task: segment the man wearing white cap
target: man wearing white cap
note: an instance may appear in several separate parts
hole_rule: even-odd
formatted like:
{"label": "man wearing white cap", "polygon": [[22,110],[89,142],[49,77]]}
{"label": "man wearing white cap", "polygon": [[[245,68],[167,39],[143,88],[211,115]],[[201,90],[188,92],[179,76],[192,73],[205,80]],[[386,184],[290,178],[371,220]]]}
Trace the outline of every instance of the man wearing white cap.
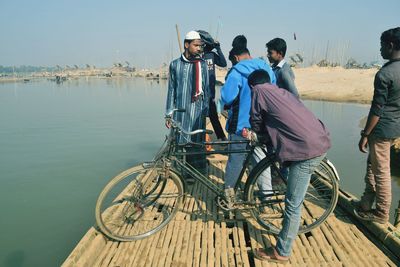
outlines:
{"label": "man wearing white cap", "polygon": [[[185,112],[174,112],[174,120],[180,122],[183,129],[187,131],[192,131],[198,129],[205,129],[205,119],[208,113],[209,101],[209,80],[207,66],[206,62],[200,58],[202,50],[203,43],[198,32],[191,31],[186,34],[184,42],[185,51],[179,58],[172,61],[169,67],[169,77],[167,98],[166,105],[166,115],[170,114],[171,110],[176,108],[185,109]],[[194,155],[196,156],[187,156],[186,160],[197,169],[202,172],[206,173],[206,163],[205,156]],[[179,143],[194,142],[204,142],[204,134],[199,134],[192,136],[181,134],[179,137]],[[165,126],[170,127],[168,120]]]}

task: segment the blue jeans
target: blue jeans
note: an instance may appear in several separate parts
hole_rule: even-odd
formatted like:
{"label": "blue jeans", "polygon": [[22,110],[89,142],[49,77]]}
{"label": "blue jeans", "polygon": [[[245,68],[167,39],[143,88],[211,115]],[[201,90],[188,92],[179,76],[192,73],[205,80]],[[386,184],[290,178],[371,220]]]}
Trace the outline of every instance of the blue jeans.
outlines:
{"label": "blue jeans", "polygon": [[311,176],[314,171],[318,166],[326,154],[307,160],[294,162],[289,166],[289,174],[287,184],[287,189],[285,199],[285,208],[283,222],[283,226],[278,236],[276,248],[280,256],[290,256],[293,242],[297,236],[300,224],[302,204],[308,187]]}
{"label": "blue jeans", "polygon": [[[244,162],[246,158],[246,153],[234,153],[229,155],[228,160],[225,171],[225,188],[234,188],[235,185],[239,177],[241,171],[243,167]],[[258,185],[261,192],[270,193],[272,189],[271,180],[270,168],[269,168],[263,172],[258,180]],[[265,155],[260,148],[256,147],[251,159],[252,167],[253,167],[260,161],[265,157]],[[242,144],[228,144],[228,150],[245,150],[247,146],[246,142]],[[242,141],[246,139],[241,136],[234,134],[229,134],[229,141]]]}

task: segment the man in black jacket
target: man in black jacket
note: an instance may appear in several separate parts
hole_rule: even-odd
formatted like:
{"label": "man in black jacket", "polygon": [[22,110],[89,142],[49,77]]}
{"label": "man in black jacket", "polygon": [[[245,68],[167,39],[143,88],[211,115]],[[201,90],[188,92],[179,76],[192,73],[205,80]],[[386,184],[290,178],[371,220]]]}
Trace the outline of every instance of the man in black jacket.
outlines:
{"label": "man in black jacket", "polygon": [[204,50],[203,57],[206,62],[208,66],[209,80],[210,99],[209,108],[209,117],[216,135],[218,139],[226,140],[225,134],[219,120],[215,100],[215,85],[216,81],[215,66],[216,65],[220,67],[226,67],[227,63],[225,58],[220,47],[219,42],[215,41],[208,32],[201,30],[196,31],[199,33],[204,43]]}

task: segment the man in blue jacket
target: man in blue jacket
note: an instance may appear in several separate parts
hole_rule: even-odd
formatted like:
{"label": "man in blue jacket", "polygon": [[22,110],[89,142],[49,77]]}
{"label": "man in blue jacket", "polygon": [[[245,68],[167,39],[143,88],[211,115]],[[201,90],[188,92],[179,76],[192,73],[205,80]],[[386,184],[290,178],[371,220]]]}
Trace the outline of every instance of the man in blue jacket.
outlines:
{"label": "man in blue jacket", "polygon": [[[238,44],[234,42],[229,57],[233,65],[227,77],[225,84],[221,89],[221,98],[224,105],[229,107],[226,129],[229,135],[229,141],[247,140],[242,135],[243,128],[250,128],[251,91],[248,85],[247,77],[254,71],[261,69],[267,71],[271,78],[271,83],[276,84],[275,75],[269,65],[263,59],[253,59],[250,55],[250,53],[246,46],[247,41],[243,35],[244,43]],[[246,156],[245,154],[234,153],[229,155],[228,161],[226,166],[225,175],[225,188],[228,196],[231,194],[239,175]],[[230,144],[228,147],[229,150],[241,150],[246,148],[246,144]],[[262,155],[256,153],[254,159],[258,162],[262,157]],[[271,182],[268,178],[266,183],[268,183],[267,187],[271,189]]]}

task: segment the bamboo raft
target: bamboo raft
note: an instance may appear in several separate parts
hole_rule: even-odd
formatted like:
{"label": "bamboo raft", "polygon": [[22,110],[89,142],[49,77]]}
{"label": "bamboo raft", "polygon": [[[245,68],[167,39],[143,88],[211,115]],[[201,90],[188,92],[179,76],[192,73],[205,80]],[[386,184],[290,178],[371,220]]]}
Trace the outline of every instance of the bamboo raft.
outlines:
{"label": "bamboo raft", "polygon": [[[186,200],[174,219],[161,231],[147,238],[132,242],[119,242],[110,240],[94,227],[90,228],[61,266],[186,266],[281,266],[278,264],[259,261],[252,256],[252,250],[261,247],[268,247],[275,244],[276,236],[268,234],[247,212],[237,211],[228,216],[215,204],[215,194],[198,182],[189,187],[190,196]],[[382,225],[357,221],[353,216],[350,201],[355,198],[348,193],[341,191],[336,209],[321,226],[308,233],[299,235],[294,244],[289,263],[284,266],[360,266],[364,267],[373,266],[400,266],[400,231],[390,224]],[[209,176],[222,186],[225,167],[227,156],[213,155],[208,157],[209,165]],[[308,211],[319,207],[307,207]]]}
{"label": "bamboo raft", "polygon": [[[270,246],[276,242],[275,236],[267,234],[247,213],[236,211],[233,218],[228,218],[214,203],[215,194],[197,182],[190,187],[191,197],[187,198],[181,210],[170,224],[161,231],[145,239],[133,242],[117,242],[109,240],[93,227],[87,233],[65,261],[63,266],[277,266],[253,258],[251,251],[256,248]],[[296,239],[288,266],[399,266],[400,246],[399,238],[393,235],[390,239],[391,233],[395,233],[393,226],[388,225],[384,227],[371,223],[367,223],[368,227],[362,226],[348,213],[350,196],[345,193],[341,192],[339,204],[335,211],[322,226],[306,234],[302,234]],[[216,156],[208,159],[210,163],[209,174],[213,179],[220,180],[226,163],[226,157]],[[198,199],[199,207],[193,197]]]}

